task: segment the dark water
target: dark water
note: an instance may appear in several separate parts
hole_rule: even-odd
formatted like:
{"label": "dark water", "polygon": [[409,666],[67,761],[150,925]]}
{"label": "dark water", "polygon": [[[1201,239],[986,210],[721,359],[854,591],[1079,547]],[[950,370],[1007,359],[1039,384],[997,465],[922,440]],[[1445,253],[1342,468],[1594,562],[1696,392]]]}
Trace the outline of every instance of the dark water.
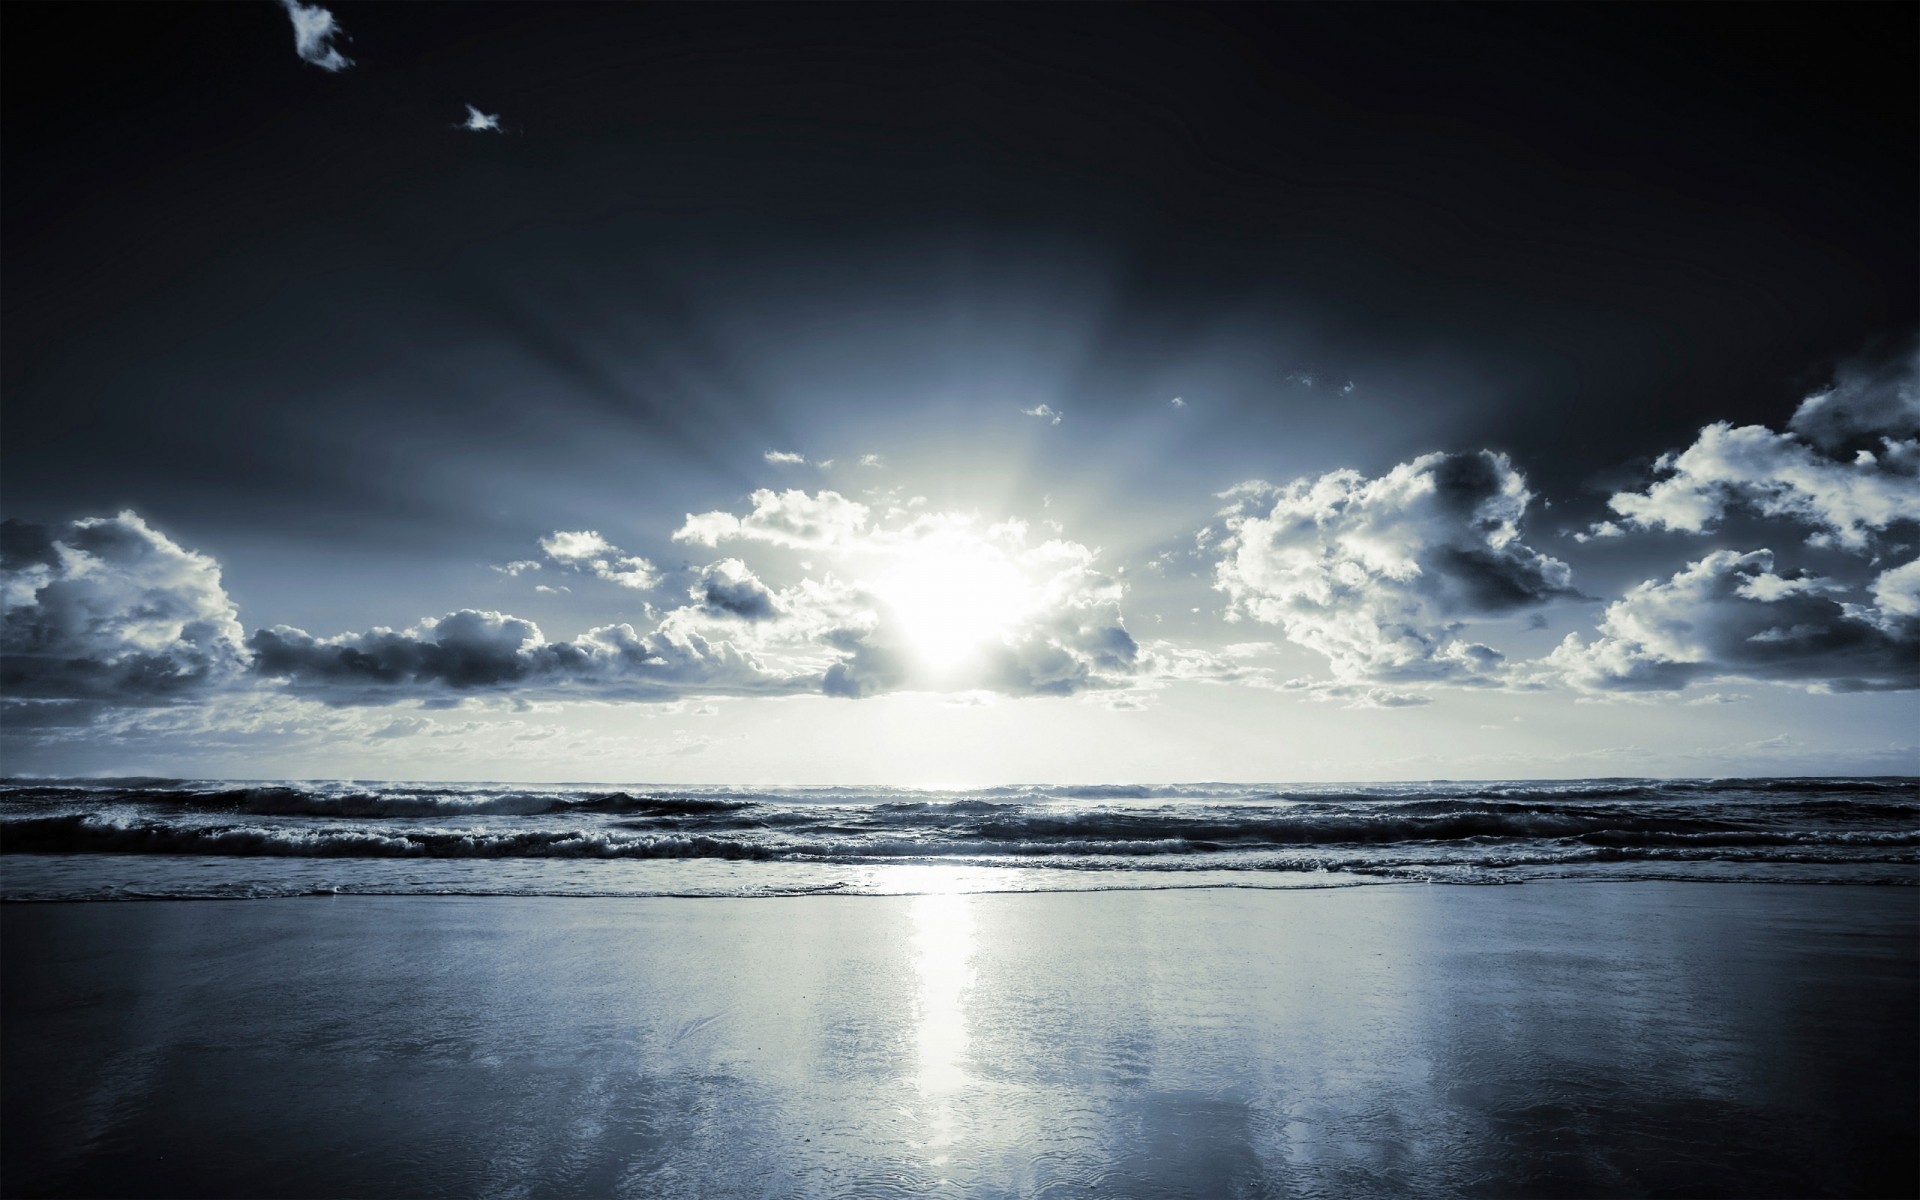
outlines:
{"label": "dark water", "polygon": [[1507,883],[1559,878],[1894,884],[1920,881],[1920,778],[1623,779],[1352,785],[1017,786],[946,792],[893,788],[645,788],[159,780],[10,781],[0,786],[0,894],[9,899],[264,896],[313,894],[768,895],[826,891],[877,893],[1097,890],[1204,886],[1317,887],[1389,882]]}

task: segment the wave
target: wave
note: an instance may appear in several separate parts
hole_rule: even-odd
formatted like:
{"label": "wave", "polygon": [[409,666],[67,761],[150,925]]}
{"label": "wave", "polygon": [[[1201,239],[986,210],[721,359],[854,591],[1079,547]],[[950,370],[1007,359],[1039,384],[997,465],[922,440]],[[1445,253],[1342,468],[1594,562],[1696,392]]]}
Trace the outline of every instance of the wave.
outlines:
{"label": "wave", "polygon": [[898,830],[808,829],[778,834],[751,829],[736,834],[640,828],[629,824],[576,828],[485,825],[459,828],[339,823],[267,824],[194,824],[87,814],[65,814],[0,821],[0,852],[332,857],[825,859],[839,861],[966,858],[1147,858],[1207,856],[1304,848],[1344,852],[1344,862],[1385,846],[1409,847],[1493,864],[1519,847],[1545,848],[1560,857],[1581,848],[1601,852],[1833,851],[1909,862],[1920,837],[1914,830],[1762,830],[1731,828],[1584,826],[1568,821],[1463,820],[1399,821],[1368,819],[1249,825],[1191,824],[1181,829],[1124,822],[1082,823],[997,821],[909,836]]}

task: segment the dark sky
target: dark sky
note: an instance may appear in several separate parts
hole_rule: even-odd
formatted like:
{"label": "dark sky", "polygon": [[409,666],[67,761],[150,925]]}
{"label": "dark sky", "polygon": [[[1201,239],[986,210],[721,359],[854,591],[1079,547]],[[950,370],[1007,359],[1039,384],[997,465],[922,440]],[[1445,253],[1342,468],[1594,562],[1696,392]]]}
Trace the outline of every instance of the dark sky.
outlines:
{"label": "dark sky", "polygon": [[[336,5],[356,68],[330,76],[290,56],[285,14],[268,5],[8,5],[5,15],[5,458],[7,506],[37,517],[133,501],[199,516],[238,501],[264,521],[320,507],[353,524],[470,509],[460,480],[418,478],[428,448],[457,451],[423,474],[580,469],[611,427],[674,462],[724,471],[734,440],[791,439],[817,423],[881,420],[909,376],[931,384],[979,369],[1046,368],[1078,415],[1139,403],[1143,381],[1213,345],[1215,390],[1245,434],[1403,422],[1458,446],[1500,445],[1528,461],[1549,493],[1718,418],[1777,420],[1830,360],[1915,324],[1914,11],[1910,6],[868,6]],[[1288,412],[1285,377],[1395,378],[1388,390]],[[507,138],[455,136],[464,101],[504,114]],[[1087,314],[1069,351],[1030,322],[1061,308]]]}
{"label": "dark sky", "polygon": [[[1528,716],[1527,688],[1567,633],[1589,638],[1630,596],[1718,639],[1710,649],[1628,647],[1649,675],[1595,674],[1617,643],[1550,667],[1589,690],[1730,678],[1782,683],[1748,714],[1648,725],[1564,703],[1539,745],[1577,756],[1588,738],[1685,737],[1724,719],[1730,747],[1814,711],[1835,728],[1895,729],[1905,711],[1806,691],[1909,686],[1913,450],[1862,463],[1808,425],[1727,450],[1680,499],[1649,500],[1630,536],[1584,533],[1710,421],[1784,429],[1799,403],[1837,378],[1869,379],[1820,419],[1905,438],[1917,427],[1912,344],[1920,320],[1916,12],[1912,5],[737,5],[329,3],[353,66],[329,72],[300,57],[282,4],[5,4],[0,114],[0,515],[113,548],[119,572],[21,592],[20,646],[138,626],[159,586],[186,616],[237,609],[237,621],[166,652],[254,704],[325,672],[291,667],[266,685],[241,636],[283,622],[327,639],[469,609],[505,616],[405,634],[402,657],[457,628],[519,672],[523,632],[694,628],[787,658],[781,691],[836,662],[865,670],[853,635],[789,615],[756,634],[701,599],[699,580],[794,591],[839,576],[938,626],[1012,561],[990,541],[899,543],[914,514],[1025,522],[1018,538],[1064,538],[1084,642],[1053,650],[1082,667],[1118,652],[1133,680],[1237,679],[1243,638],[1283,656],[1253,688],[1189,697],[1181,719],[1367,746],[1368,737],[1280,686],[1325,659],[1343,699],[1422,712],[1429,696],[1363,690],[1465,681],[1445,715],[1403,716],[1444,750]],[[1234,521],[1329,563],[1388,543],[1423,557],[1319,626],[1279,557],[1229,563]],[[758,509],[757,488],[839,492],[873,506],[863,543],[672,535]],[[1320,543],[1262,524],[1278,493],[1242,489],[1223,524],[1220,493],[1250,480],[1382,478],[1398,469],[1453,498],[1359,499],[1319,517]],[[864,719],[773,702],[742,707],[741,738],[799,714],[866,737]],[[671,681],[622,679],[620,695],[725,692],[705,659]],[[1446,648],[1466,619],[1505,624],[1499,655]],[[1803,459],[1818,480],[1784,502],[1769,472]],[[1531,489],[1510,536],[1476,505]],[[618,654],[559,649],[571,687]],[[1031,659],[1010,694],[1071,690]],[[1208,742],[1166,726],[1154,753],[1202,755]],[[1513,603],[1467,602],[1489,580],[1518,587]],[[469,104],[499,116],[502,133],[461,129]],[[130,508],[149,525],[62,526]],[[1688,527],[1681,507],[1718,498],[1732,506]],[[765,747],[839,743],[789,728]],[[345,643],[288,639],[319,664]],[[750,551],[764,585],[716,560]],[[164,536],[207,560],[148,555]],[[567,559],[540,544],[606,545]],[[1838,638],[1826,659],[1797,630]]]}

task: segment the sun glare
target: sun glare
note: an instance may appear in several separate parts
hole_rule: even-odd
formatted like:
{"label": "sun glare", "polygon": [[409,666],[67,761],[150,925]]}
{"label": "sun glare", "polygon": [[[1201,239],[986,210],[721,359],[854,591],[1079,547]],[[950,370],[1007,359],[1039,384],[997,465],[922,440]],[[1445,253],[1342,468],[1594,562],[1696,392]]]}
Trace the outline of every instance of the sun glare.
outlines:
{"label": "sun glare", "polygon": [[878,581],[875,590],[886,603],[913,652],[930,668],[945,672],[964,664],[993,639],[1009,631],[1037,605],[1034,587],[998,548],[973,538],[932,538],[901,551],[891,571]]}

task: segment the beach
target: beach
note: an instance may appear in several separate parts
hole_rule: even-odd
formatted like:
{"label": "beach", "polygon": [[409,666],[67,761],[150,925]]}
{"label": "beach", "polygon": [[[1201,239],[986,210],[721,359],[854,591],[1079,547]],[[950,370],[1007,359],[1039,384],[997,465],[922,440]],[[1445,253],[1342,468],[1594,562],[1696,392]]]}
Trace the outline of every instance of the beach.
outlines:
{"label": "beach", "polygon": [[5,904],[0,910],[4,977],[4,1190],[8,1196],[621,1196],[1908,1195],[1915,1193],[1920,1004],[1920,900],[1912,888],[1645,881],[1469,886],[1402,884],[1292,891],[1233,889],[741,899],[348,896],[255,900]]}

